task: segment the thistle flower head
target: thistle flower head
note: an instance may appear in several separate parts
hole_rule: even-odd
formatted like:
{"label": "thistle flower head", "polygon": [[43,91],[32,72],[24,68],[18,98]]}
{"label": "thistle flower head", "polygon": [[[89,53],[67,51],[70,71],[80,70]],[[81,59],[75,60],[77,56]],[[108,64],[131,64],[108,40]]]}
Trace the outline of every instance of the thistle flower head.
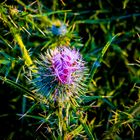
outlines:
{"label": "thistle flower head", "polygon": [[[87,73],[87,68],[85,67],[85,63],[82,59],[82,57],[79,52],[75,49],[71,49],[68,47],[64,47],[66,46],[62,47],[59,47],[52,50],[49,49],[45,55],[41,55],[41,61],[38,60],[37,62],[38,66],[38,72],[36,73],[36,77],[33,81],[36,88],[39,93],[41,93],[46,96],[53,94],[53,96],[66,95],[64,96],[78,95],[78,94],[83,92],[85,87],[84,82],[83,82]],[[51,90],[51,94],[50,92]]]}

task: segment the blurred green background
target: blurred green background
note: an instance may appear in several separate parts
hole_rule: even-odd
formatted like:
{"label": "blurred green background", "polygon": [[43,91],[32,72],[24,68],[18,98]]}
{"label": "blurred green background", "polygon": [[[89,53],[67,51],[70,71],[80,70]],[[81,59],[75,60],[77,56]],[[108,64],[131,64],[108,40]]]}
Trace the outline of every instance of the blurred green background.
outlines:
{"label": "blurred green background", "polygon": [[[102,96],[111,96],[111,98],[99,98],[95,99],[95,108],[88,108],[88,122],[92,126],[97,139],[113,139],[118,140],[133,139],[137,140],[140,139],[139,129],[140,125],[140,108],[139,104],[140,98],[140,24],[140,7],[139,9],[140,1],[138,0],[78,0],[72,0],[68,1],[64,0],[40,0],[32,1],[8,0],[3,3],[1,1],[0,10],[0,76],[6,77],[14,81],[18,80],[19,84],[25,85],[29,88],[25,77],[22,70],[23,63],[20,50],[15,40],[14,33],[14,27],[18,33],[16,25],[21,28],[26,27],[20,31],[24,43],[32,58],[38,57],[38,53],[44,51],[54,41],[51,36],[44,36],[42,32],[46,33],[50,25],[49,20],[44,18],[40,18],[39,15],[46,14],[51,21],[58,19],[65,22],[69,26],[74,28],[74,33],[77,37],[76,44],[74,39],[71,39],[71,44],[78,48],[82,54],[84,59],[87,63],[90,70],[91,70],[94,63],[101,54],[102,49],[111,38],[118,33],[122,34],[113,41],[103,58],[102,61],[89,85],[89,90],[92,91],[89,95]],[[0,80],[0,139],[5,140],[40,139],[49,139],[49,137],[44,136],[45,134],[44,130],[36,131],[38,125],[34,123],[34,120],[28,119],[19,119],[20,117],[16,114],[21,114],[23,109],[22,105],[24,101],[23,92]],[[31,103],[26,100],[27,108]],[[34,17],[30,17],[29,13],[35,16]],[[93,119],[94,121],[93,125],[90,123]],[[131,114],[135,118],[131,119]],[[19,15],[16,13],[18,8]],[[5,14],[6,18],[1,15]],[[56,14],[52,12],[56,10]],[[9,23],[5,20],[9,20]],[[89,103],[86,104],[88,107]]]}

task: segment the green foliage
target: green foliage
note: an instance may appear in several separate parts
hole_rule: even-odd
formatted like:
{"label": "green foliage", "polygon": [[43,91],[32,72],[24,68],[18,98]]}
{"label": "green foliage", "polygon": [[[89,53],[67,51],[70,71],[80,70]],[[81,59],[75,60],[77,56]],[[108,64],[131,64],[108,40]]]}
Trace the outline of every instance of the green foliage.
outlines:
{"label": "green foliage", "polygon": [[[104,1],[99,0],[95,1],[74,1],[52,0],[43,1],[39,0],[33,1],[23,1],[17,0],[10,4],[6,1],[0,4],[0,91],[1,98],[0,103],[0,132],[1,134],[0,139],[51,139],[57,140],[62,139],[66,140],[77,139],[112,139],[116,140],[127,139],[139,139],[140,137],[138,130],[140,126],[140,51],[139,47],[140,39],[140,35],[139,21],[140,13],[138,0],[130,1],[131,0],[117,1],[110,0]],[[71,97],[70,100],[60,101],[51,101],[39,94],[33,90],[31,81],[36,71],[36,66],[34,62],[38,59],[41,53],[45,53],[48,48],[52,49],[60,45],[74,47],[79,50],[87,64],[90,71],[87,84],[88,90],[80,97]],[[53,25],[59,28],[62,24],[66,24],[67,30],[66,35],[57,35],[53,34],[52,29]],[[12,127],[18,122],[19,131]],[[50,94],[55,91],[53,89]],[[11,120],[14,116],[15,120]],[[8,122],[8,124],[2,122]]]}

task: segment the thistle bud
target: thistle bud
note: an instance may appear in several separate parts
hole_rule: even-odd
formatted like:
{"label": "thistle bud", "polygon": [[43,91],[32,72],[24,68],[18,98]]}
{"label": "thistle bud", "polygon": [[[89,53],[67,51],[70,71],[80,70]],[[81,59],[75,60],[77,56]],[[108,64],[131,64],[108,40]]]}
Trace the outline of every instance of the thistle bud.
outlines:
{"label": "thistle bud", "polygon": [[51,30],[54,35],[58,36],[62,35],[63,37],[67,32],[67,30],[66,25],[63,24],[59,26],[53,25],[52,26]]}

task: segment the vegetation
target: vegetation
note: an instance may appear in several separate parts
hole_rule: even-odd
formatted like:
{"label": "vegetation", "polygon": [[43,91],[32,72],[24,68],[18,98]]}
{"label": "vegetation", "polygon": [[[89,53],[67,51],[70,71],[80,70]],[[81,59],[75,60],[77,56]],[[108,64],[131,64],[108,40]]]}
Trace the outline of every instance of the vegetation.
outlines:
{"label": "vegetation", "polygon": [[[0,139],[9,140],[35,139],[40,140],[48,139],[61,140],[83,139],[100,140],[105,140],[109,139],[116,140],[140,139],[139,129],[140,125],[140,53],[139,45],[140,43],[140,17],[139,0],[125,0],[121,1],[105,0],[99,0],[79,1],[73,0],[69,1],[57,0],[39,0],[31,1],[12,0],[6,1],[0,3],[0,97]],[[56,84],[51,84],[52,79],[47,78],[41,83],[38,81],[35,87],[35,80],[42,80],[41,74],[50,74],[45,68],[48,64],[41,61],[40,56],[46,54],[51,54],[56,48],[65,46],[70,48],[79,52],[83,60],[80,60],[80,68],[84,63],[85,73],[80,72],[81,77],[77,74],[74,66],[79,66],[79,59],[73,58],[77,61],[71,62],[71,66],[74,70],[71,80],[75,75],[79,78],[74,84],[61,82],[62,78],[58,77]],[[44,92],[40,94],[40,90],[35,88],[42,88]],[[36,79],[39,74],[40,79]],[[73,59],[71,54],[71,59]]]}

